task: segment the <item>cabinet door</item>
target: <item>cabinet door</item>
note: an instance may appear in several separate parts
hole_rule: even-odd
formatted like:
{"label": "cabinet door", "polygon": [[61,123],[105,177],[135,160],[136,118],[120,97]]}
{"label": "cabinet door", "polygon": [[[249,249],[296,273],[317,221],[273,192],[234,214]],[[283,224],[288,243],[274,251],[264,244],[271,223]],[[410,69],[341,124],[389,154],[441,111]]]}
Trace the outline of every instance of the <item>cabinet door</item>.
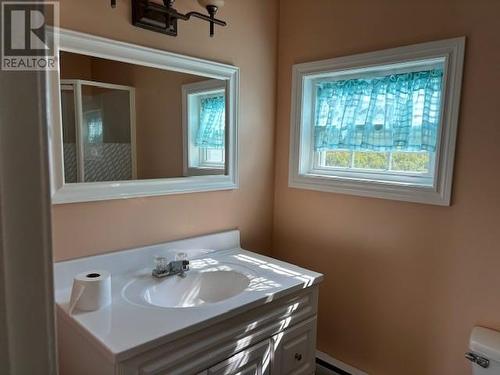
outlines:
{"label": "cabinet door", "polygon": [[314,374],[315,370],[316,323],[316,316],[290,328],[279,334],[275,335],[272,339],[275,350],[272,368],[272,375],[309,375]]}
{"label": "cabinet door", "polygon": [[270,375],[271,344],[269,340],[265,340],[241,352],[218,364],[208,369],[208,375]]}

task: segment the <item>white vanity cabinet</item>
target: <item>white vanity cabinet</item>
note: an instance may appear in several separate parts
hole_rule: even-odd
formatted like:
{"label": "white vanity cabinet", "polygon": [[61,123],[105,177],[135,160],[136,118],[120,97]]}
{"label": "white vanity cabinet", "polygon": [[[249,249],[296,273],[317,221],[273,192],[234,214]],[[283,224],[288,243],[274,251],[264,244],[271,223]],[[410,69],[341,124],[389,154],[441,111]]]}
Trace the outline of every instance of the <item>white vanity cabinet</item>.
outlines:
{"label": "white vanity cabinet", "polygon": [[271,338],[242,351],[203,372],[197,375],[272,375],[276,374],[285,375],[307,375],[314,374],[315,368],[316,316],[287,329]]}
{"label": "white vanity cabinet", "polygon": [[[137,354],[119,356],[114,363],[76,331],[62,313],[58,314],[59,349],[61,368],[60,375],[82,375],[86,374],[101,375],[229,375],[310,375],[314,374],[316,339],[316,323],[318,287],[314,285],[241,313],[200,330],[165,343],[152,344]],[[83,355],[90,360],[82,360]]]}
{"label": "white vanity cabinet", "polygon": [[117,364],[117,375],[185,375],[203,373],[207,375],[229,375],[233,374],[248,375],[310,375],[314,374],[316,339],[316,319],[318,294],[317,285],[302,290],[255,308],[180,339],[140,354]]}
{"label": "white vanity cabinet", "polygon": [[272,337],[274,352],[272,364],[272,373],[283,375],[303,375],[314,374],[315,368],[315,354],[316,332],[316,316],[287,329],[283,332]]}
{"label": "white vanity cabinet", "polygon": [[314,316],[273,336],[271,339],[265,340],[238,353],[216,365],[201,373],[207,375],[309,375],[314,374],[315,370],[316,317]]}
{"label": "white vanity cabinet", "polygon": [[[239,245],[239,232],[231,231],[185,240],[157,245],[57,263],[55,269],[58,344],[60,375],[310,375],[314,374],[315,360],[318,289],[323,275],[291,264],[241,249]],[[73,275],[93,269],[107,269],[112,275],[112,303],[98,311],[69,313],[68,309]],[[189,274],[182,278],[153,280],[148,267],[151,258],[159,254],[172,258],[175,252],[169,248],[185,250],[191,260]],[[174,307],[162,307],[148,302],[144,296],[152,287],[164,300],[178,302]],[[217,301],[218,296],[234,289],[234,285],[227,285],[240,280],[247,276],[247,285],[238,293]],[[184,302],[200,302],[190,298],[186,291],[212,302],[189,305]],[[220,276],[223,272],[240,278],[212,279],[210,275]],[[179,285],[189,287],[179,291]]]}
{"label": "white vanity cabinet", "polygon": [[224,361],[210,368],[206,372],[207,375],[270,375],[272,370],[270,370],[272,347],[271,340],[266,340],[249,348],[248,348]]}

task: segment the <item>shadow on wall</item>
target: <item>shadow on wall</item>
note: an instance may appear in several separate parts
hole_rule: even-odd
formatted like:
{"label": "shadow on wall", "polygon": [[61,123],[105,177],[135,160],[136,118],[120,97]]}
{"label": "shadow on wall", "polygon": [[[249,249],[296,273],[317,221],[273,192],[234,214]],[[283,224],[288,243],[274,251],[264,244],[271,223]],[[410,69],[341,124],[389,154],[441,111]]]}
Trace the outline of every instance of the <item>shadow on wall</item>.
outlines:
{"label": "shadow on wall", "polygon": [[[320,287],[318,322],[318,349],[357,367],[363,368],[355,358],[363,358],[366,363],[378,363],[387,357],[387,347],[406,366],[411,365],[421,369],[426,367],[432,375],[432,363],[415,356],[413,347],[432,356],[432,346],[448,335],[450,330],[446,314],[452,310],[451,303],[442,297],[451,282],[448,270],[452,265],[446,262],[446,256],[440,250],[443,244],[434,237],[434,230],[420,236],[419,241],[433,244],[416,252],[399,247],[391,237],[385,239],[386,231],[394,231],[394,236],[398,236],[398,228],[387,229],[384,221],[372,221],[367,217],[359,219],[357,227],[344,232],[345,236],[331,236],[331,231],[317,222],[318,229],[302,228],[295,222],[298,218],[288,220],[287,224],[292,228],[285,233],[275,232],[275,249],[287,249],[273,255],[325,274],[324,280]],[[372,225],[372,231],[379,227],[379,235],[367,235],[361,228]],[[403,335],[405,345],[400,344]]]}

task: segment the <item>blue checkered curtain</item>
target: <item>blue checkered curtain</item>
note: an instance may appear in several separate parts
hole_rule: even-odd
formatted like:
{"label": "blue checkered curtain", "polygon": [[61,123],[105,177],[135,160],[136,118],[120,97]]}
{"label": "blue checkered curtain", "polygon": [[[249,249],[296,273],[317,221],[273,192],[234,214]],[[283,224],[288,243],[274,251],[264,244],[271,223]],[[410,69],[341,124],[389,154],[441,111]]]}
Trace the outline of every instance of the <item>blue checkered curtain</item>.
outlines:
{"label": "blue checkered curtain", "polygon": [[439,127],[443,69],[428,70],[366,79],[365,78],[323,82],[319,82],[316,89],[316,107],[314,133],[314,145],[316,151],[350,150],[379,151],[435,151]]}
{"label": "blue checkered curtain", "polygon": [[223,149],[225,142],[225,95],[217,96],[203,98],[201,99],[200,112],[200,122],[195,141],[196,146],[203,148],[208,148]]}

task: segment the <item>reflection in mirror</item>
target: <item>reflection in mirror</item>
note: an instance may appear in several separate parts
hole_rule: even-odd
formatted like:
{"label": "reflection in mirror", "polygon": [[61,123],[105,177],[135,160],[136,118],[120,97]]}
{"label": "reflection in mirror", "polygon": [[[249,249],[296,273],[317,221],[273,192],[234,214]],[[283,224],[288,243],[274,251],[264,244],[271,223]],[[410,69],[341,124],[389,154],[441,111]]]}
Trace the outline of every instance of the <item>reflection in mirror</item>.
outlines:
{"label": "reflection in mirror", "polygon": [[209,80],[200,82],[187,84],[183,85],[182,91],[183,101],[183,113],[185,113],[185,117],[183,121],[183,127],[185,134],[186,143],[185,152],[185,175],[215,174],[219,171],[224,170],[225,160],[225,88],[221,81],[215,80]]}
{"label": "reflection in mirror", "polygon": [[226,81],[88,56],[69,52],[60,51],[61,107],[63,142],[64,176],[65,183],[114,181],[166,178],[187,176],[227,174],[226,139]]}
{"label": "reflection in mirror", "polygon": [[135,106],[134,91],[132,87],[115,85],[89,81],[77,80],[61,80],[61,100],[63,127],[64,175],[66,183],[130,180],[136,178],[135,126],[132,116]]}

